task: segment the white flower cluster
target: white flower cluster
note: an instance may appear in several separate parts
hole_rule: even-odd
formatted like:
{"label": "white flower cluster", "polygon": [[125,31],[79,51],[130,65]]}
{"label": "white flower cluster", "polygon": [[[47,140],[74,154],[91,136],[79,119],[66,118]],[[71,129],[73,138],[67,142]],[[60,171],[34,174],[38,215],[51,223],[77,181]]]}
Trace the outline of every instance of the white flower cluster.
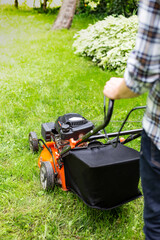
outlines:
{"label": "white flower cluster", "polygon": [[75,54],[79,54],[83,56],[87,56],[92,58],[92,61],[96,62],[100,66],[104,68],[104,69],[115,70],[119,72],[123,72],[126,66],[126,63],[130,52],[135,46],[136,35],[138,26],[138,19],[136,15],[126,18],[123,16],[116,17],[110,16],[101,21],[98,21],[95,25],[90,25],[87,29],[79,31],[74,37],[75,39],[73,46],[75,50]]}
{"label": "white flower cluster", "polygon": [[91,0],[85,0],[86,4],[87,2],[88,4],[91,8],[92,10],[95,9],[100,2],[100,0],[93,1]]}

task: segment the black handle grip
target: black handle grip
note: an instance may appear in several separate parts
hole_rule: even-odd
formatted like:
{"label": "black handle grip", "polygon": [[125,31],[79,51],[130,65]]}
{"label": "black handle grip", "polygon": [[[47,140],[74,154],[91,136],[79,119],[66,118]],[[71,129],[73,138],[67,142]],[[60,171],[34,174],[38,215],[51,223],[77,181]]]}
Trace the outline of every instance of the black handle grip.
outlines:
{"label": "black handle grip", "polygon": [[111,119],[113,111],[114,104],[114,100],[109,99],[108,107],[107,116],[106,113],[106,98],[104,95],[104,127],[102,129],[106,127],[109,123]]}

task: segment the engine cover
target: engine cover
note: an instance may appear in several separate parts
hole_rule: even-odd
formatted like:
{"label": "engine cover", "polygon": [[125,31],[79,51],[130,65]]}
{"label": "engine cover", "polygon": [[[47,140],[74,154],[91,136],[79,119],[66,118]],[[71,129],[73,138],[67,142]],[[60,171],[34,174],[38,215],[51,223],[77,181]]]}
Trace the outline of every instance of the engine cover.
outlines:
{"label": "engine cover", "polygon": [[62,140],[67,140],[71,138],[74,138],[76,141],[80,136],[81,134],[85,134],[94,128],[94,127],[93,123],[89,121],[79,114],[74,113],[70,113],[59,117],[55,123],[55,128],[58,133],[59,133]]}

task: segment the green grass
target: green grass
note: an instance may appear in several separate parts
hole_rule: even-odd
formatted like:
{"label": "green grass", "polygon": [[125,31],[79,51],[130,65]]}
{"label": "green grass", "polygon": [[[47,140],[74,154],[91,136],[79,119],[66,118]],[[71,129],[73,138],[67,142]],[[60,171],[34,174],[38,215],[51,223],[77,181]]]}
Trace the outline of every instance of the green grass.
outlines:
{"label": "green grass", "polygon": [[[77,112],[96,123],[103,120],[103,87],[105,83],[111,76],[115,76],[115,72],[105,72],[86,59],[74,55],[74,50],[72,49],[73,37],[76,32],[82,28],[86,28],[89,23],[93,23],[95,19],[76,16],[70,30],[49,31],[57,15],[39,14],[33,11],[14,10],[10,8],[0,8],[0,111],[0,207],[0,239],[60,239],[87,239],[94,240],[105,239],[125,240],[133,239],[138,240],[144,238],[142,229],[143,225],[143,197],[116,209],[108,211],[102,211],[89,208],[77,197],[70,192],[64,192],[56,186],[54,192],[46,193],[40,188],[39,171],[37,163],[39,154],[32,154],[29,149],[28,136],[29,131],[36,131],[40,138],[41,123],[53,121],[60,115],[70,112]],[[146,96],[142,96],[136,99],[116,101],[112,121],[108,128],[108,132],[117,131],[127,112],[133,107],[145,104]],[[126,128],[134,128],[139,127],[140,123],[132,123],[142,119],[142,113],[137,113],[132,116]],[[140,150],[140,139],[131,143],[134,148]]]}

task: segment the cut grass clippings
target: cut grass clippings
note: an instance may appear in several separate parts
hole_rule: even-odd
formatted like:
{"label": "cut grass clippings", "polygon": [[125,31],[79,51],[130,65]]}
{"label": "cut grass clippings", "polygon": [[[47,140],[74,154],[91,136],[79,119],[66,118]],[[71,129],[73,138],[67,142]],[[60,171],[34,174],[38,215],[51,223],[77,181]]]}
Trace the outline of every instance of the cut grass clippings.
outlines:
{"label": "cut grass clippings", "polygon": [[[64,192],[57,186],[53,192],[46,193],[41,188],[39,178],[39,171],[37,163],[39,154],[32,154],[29,149],[28,137],[29,131],[36,131],[37,135],[41,138],[41,123],[55,121],[58,116],[71,112],[79,113],[96,124],[103,120],[103,86],[110,77],[116,76],[114,72],[105,72],[86,59],[74,55],[72,47],[74,34],[82,28],[86,28],[89,23],[93,23],[95,19],[75,16],[71,30],[50,31],[51,27],[56,15],[46,14],[41,14],[31,10],[27,11],[1,7],[0,12],[0,87],[1,91],[0,98],[0,170],[0,239],[56,239],[60,240],[67,239],[113,240],[132,239],[138,240],[143,239],[143,198],[138,199],[123,206],[109,211],[102,211],[89,208],[75,195],[70,192]],[[146,96],[142,96],[136,99],[116,101],[112,120],[108,128],[108,132],[117,131],[126,114],[132,107],[145,105]],[[142,112],[132,116],[126,128],[139,128],[141,124],[133,121],[142,121]],[[140,139],[133,142],[132,146],[139,151],[140,145]]]}

